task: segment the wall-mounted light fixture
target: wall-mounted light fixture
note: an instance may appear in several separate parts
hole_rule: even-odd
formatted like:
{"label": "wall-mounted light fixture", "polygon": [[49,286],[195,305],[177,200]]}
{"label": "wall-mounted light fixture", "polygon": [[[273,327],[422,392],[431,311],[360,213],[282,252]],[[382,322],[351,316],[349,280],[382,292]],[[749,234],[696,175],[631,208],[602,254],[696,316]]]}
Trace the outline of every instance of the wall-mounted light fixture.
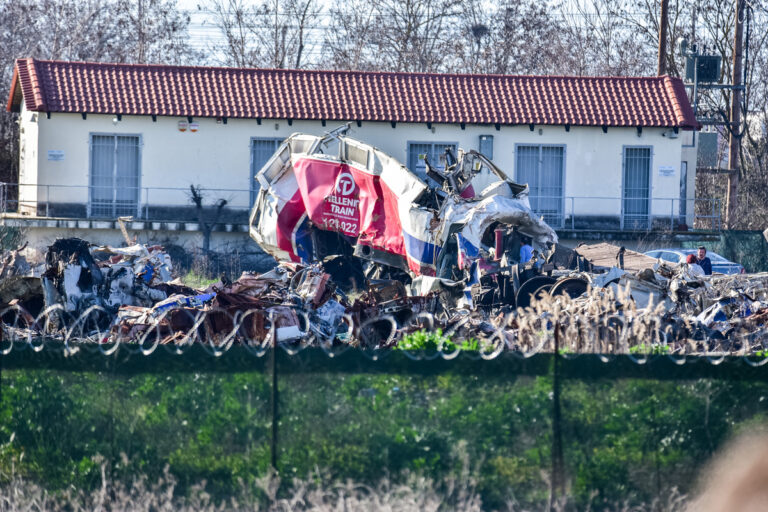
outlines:
{"label": "wall-mounted light fixture", "polygon": [[678,138],[678,133],[675,129],[670,129],[663,132],[662,131],[662,136],[667,138],[674,139]]}
{"label": "wall-mounted light fixture", "polygon": [[189,123],[188,122],[184,120],[180,120],[177,125],[180,132],[185,132],[187,129],[189,125]]}

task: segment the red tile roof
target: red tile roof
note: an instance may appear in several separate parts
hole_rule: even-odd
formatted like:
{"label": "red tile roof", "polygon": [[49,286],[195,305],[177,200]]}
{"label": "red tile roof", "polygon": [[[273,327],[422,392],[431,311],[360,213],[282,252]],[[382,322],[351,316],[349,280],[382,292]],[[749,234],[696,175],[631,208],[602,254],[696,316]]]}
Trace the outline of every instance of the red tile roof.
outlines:
{"label": "red tile roof", "polygon": [[17,59],[7,110],[17,110],[23,95],[27,110],[50,112],[209,117],[372,121],[433,123],[569,125],[696,128],[697,124],[682,82],[673,77],[584,77],[480,75],[256,69],[90,63]]}

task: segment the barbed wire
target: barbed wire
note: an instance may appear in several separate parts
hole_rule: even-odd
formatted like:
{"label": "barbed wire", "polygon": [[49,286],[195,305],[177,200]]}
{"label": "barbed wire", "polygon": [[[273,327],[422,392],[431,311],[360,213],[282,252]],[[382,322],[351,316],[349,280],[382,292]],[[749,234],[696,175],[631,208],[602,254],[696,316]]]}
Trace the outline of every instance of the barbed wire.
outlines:
{"label": "barbed wire", "polygon": [[[308,312],[296,310],[301,335],[283,339],[275,313],[257,309],[232,312],[219,308],[203,310],[167,310],[147,324],[128,326],[112,322],[105,327],[104,320],[110,313],[99,306],[92,306],[75,317],[59,304],[47,308],[34,317],[17,305],[0,310],[0,318],[11,320],[1,324],[0,352],[58,350],[70,355],[82,350],[110,356],[119,350],[135,355],[150,356],[159,349],[183,356],[192,346],[200,346],[212,357],[220,357],[236,346],[243,346],[251,356],[261,357],[277,346],[292,356],[307,348],[318,347],[330,358],[354,349],[376,361],[396,351],[413,360],[452,359],[461,356],[492,361],[504,352],[525,360],[539,354],[559,352],[565,359],[591,353],[607,364],[617,355],[623,355],[638,364],[646,364],[651,358],[666,357],[681,365],[695,358],[717,366],[727,357],[741,357],[751,366],[762,366],[768,362],[768,332],[745,323],[735,328],[727,336],[719,336],[652,311],[629,311],[590,317],[570,306],[575,303],[558,299],[553,310],[543,311],[540,305],[496,316],[493,323],[476,319],[469,311],[447,323],[443,315],[427,312],[416,314],[401,326],[392,314],[384,314],[361,321],[349,312],[345,314],[336,333],[325,333],[313,328]],[[427,346],[405,351],[400,345],[407,337],[420,331],[438,340]]]}

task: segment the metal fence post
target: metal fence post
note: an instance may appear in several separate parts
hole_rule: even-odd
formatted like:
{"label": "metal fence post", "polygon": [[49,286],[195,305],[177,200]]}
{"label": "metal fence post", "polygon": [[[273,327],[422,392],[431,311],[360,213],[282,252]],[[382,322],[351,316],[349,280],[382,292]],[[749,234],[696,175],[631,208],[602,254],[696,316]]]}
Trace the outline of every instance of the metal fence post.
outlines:
{"label": "metal fence post", "polygon": [[571,200],[571,229],[575,231],[575,199],[572,195]]}
{"label": "metal fence post", "polygon": [[720,212],[722,211],[722,205],[720,199],[717,199],[718,206],[717,209],[718,213],[717,218],[717,227],[718,231],[723,229],[722,228],[722,223],[721,221],[722,217]]}
{"label": "metal fence post", "polygon": [[674,231],[674,199],[670,199],[670,231]]}
{"label": "metal fence post", "polygon": [[561,387],[559,367],[560,361],[560,327],[559,322],[555,321],[554,328],[553,376],[553,406],[552,429],[552,453],[550,486],[549,507],[550,512],[553,512],[558,509],[557,501],[564,494],[564,467],[562,441],[561,420],[561,408],[560,397]]}
{"label": "metal fence post", "polygon": [[278,389],[277,366],[277,340],[274,313],[270,311],[269,316],[270,327],[269,334],[272,338],[272,349],[271,370],[272,376],[271,397],[272,415],[270,452],[271,454],[271,466],[274,472],[277,473],[278,423]]}
{"label": "metal fence post", "polygon": [[46,217],[50,217],[50,185],[46,185]]}

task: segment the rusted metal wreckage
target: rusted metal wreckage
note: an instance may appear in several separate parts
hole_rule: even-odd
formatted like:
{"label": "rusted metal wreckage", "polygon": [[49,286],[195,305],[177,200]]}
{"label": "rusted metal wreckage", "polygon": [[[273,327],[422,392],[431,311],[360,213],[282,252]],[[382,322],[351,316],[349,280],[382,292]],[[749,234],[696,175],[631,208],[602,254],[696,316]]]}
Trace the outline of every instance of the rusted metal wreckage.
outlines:
{"label": "rusted metal wreckage", "polygon": [[[522,240],[530,237],[536,249],[534,260],[527,268],[529,274],[546,262],[554,263],[557,234],[529,206],[527,185],[518,184],[486,157],[475,151],[453,153],[446,148],[444,168],[435,167],[424,157],[424,174],[420,176],[377,148],[346,136],[344,128],[321,136],[295,134],[288,138],[256,176],[260,189],[251,217],[251,237],[276,260],[300,263],[323,262],[336,281],[352,279],[352,286],[362,287],[368,279],[389,278],[411,283],[411,297],[442,289],[451,290],[485,276],[493,276],[496,302],[515,305],[517,286],[506,283],[522,268],[512,268],[517,261]],[[577,264],[578,256],[560,247],[560,260],[571,258],[571,266]],[[472,303],[476,294],[466,293],[467,304]]]}
{"label": "rusted metal wreckage", "polygon": [[[455,339],[483,339],[497,349],[529,350],[553,348],[542,341],[555,321],[566,329],[573,350],[628,352],[631,339],[662,344],[675,350],[715,351],[753,348],[768,342],[768,275],[705,277],[692,273],[686,264],[672,266],[607,243],[568,249],[558,244],[555,232],[529,208],[527,186],[516,183],[477,151],[446,153],[442,169],[425,159],[423,176],[413,172],[386,154],[337,130],[321,137],[298,133],[288,138],[256,176],[261,188],[251,215],[250,236],[280,264],[264,274],[245,273],[233,282],[226,278],[204,289],[192,289],[173,279],[172,262],[162,247],[136,244],[123,248],[95,247],[79,239],[58,239],[50,248],[36,278],[28,276],[29,268],[18,250],[1,256],[0,311],[3,339],[32,339],[34,334],[104,343],[125,342],[146,345],[204,343],[217,347],[240,343],[259,346],[275,342],[304,345],[351,345],[372,348],[393,348],[409,333],[422,329],[438,330]],[[520,263],[520,247],[525,239],[533,243],[532,259]]]}

